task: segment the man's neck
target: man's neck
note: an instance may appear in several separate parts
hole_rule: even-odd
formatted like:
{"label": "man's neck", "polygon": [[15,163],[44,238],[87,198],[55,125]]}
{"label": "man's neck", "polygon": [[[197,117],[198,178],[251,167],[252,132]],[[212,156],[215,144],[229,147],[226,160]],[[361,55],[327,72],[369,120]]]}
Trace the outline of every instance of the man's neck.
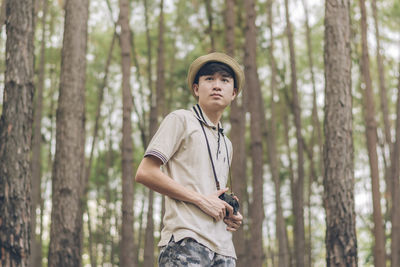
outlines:
{"label": "man's neck", "polygon": [[210,110],[206,108],[199,104],[202,110],[214,125],[218,125],[222,116],[223,111],[218,111]]}

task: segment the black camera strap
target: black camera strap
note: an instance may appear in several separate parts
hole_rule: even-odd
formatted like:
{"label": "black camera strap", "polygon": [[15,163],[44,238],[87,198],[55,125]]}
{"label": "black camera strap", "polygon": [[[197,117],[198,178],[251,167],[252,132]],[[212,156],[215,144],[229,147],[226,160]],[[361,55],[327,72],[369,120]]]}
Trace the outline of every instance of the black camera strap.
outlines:
{"label": "black camera strap", "polygon": [[[214,163],[212,157],[212,155],[208,139],[205,131],[204,128],[203,122],[199,119],[198,120],[201,126],[206,142],[208,150],[209,156],[211,163],[217,190],[220,190],[220,184],[218,179],[217,176]],[[230,167],[230,163],[228,150],[226,142],[225,137],[222,131],[218,128],[218,135],[221,134],[224,140],[225,148],[227,156],[228,166],[228,170],[230,182],[230,191],[233,192],[232,185],[232,180]],[[197,113],[196,109],[195,112]]]}

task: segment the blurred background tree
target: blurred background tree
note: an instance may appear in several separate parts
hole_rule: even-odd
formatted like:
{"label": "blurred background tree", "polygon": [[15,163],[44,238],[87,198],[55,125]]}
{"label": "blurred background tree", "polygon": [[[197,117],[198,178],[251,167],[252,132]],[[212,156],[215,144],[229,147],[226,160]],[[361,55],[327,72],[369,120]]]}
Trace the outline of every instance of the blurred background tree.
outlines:
{"label": "blurred background tree", "polygon": [[[224,126],[235,148],[232,171],[234,189],[240,198],[244,225],[234,236],[238,257],[238,266],[325,266],[329,257],[329,220],[339,220],[339,216],[328,212],[328,204],[338,208],[337,202],[327,203],[329,191],[339,201],[338,195],[324,187],[328,178],[347,181],[351,185],[346,189],[355,203],[349,203],[350,224],[354,224],[357,248],[354,257],[359,266],[374,266],[379,262],[394,267],[400,264],[400,232],[399,169],[400,135],[398,97],[400,89],[400,3],[396,0],[356,0],[337,12],[348,12],[349,34],[346,44],[351,52],[347,57],[350,64],[338,69],[348,68],[348,91],[332,91],[338,98],[328,98],[328,64],[341,59],[337,54],[327,57],[328,46],[341,40],[327,35],[337,22],[327,20],[327,10],[337,1],[294,0],[124,0],[91,0],[89,6],[87,48],[79,58],[86,63],[85,72],[77,67],[72,69],[87,74],[80,93],[84,93],[85,146],[81,145],[85,170],[79,178],[80,204],[67,203],[55,204],[56,164],[76,164],[56,157],[56,146],[68,138],[56,139],[56,132],[61,125],[56,119],[63,83],[64,24],[71,0],[35,0],[30,8],[34,17],[34,82],[35,86],[32,125],[24,130],[32,135],[30,155],[31,171],[25,176],[32,184],[31,201],[24,203],[32,207],[30,223],[31,235],[30,266],[48,266],[51,236],[51,210],[63,213],[62,205],[82,210],[82,232],[81,245],[80,260],[83,266],[119,266],[126,262],[130,266],[156,266],[163,209],[163,198],[140,185],[131,183],[137,166],[150,139],[164,115],[178,108],[189,108],[196,102],[186,84],[187,67],[198,56],[213,51],[225,52],[235,57],[246,71],[247,81],[243,92],[223,117]],[[6,55],[6,41],[13,36],[6,33],[7,16],[11,16],[6,4],[15,1],[1,0],[0,19],[0,112],[4,121],[7,104],[13,105],[7,95],[6,69],[11,67]],[[338,134],[340,142],[346,140],[339,134],[344,124],[331,125],[334,132],[327,132],[328,123],[346,116],[352,116],[349,130],[353,147],[327,166],[329,146],[333,134]],[[345,106],[351,112],[327,118],[328,101]],[[337,161],[345,159],[352,169],[349,176],[331,173],[327,168],[338,167]],[[126,259],[124,230],[133,235],[129,240],[131,259]],[[78,110],[78,100],[67,105],[73,112]],[[122,132],[123,118],[131,131]],[[0,199],[5,198],[5,186],[1,186]],[[74,130],[64,122],[60,122],[69,132]],[[76,7],[82,10],[84,2],[79,0]],[[7,177],[2,174],[0,186],[5,182]],[[123,219],[126,212],[133,218]],[[6,249],[2,238],[0,247]],[[354,204],[354,217],[350,211]],[[9,212],[18,216],[15,210]]]}

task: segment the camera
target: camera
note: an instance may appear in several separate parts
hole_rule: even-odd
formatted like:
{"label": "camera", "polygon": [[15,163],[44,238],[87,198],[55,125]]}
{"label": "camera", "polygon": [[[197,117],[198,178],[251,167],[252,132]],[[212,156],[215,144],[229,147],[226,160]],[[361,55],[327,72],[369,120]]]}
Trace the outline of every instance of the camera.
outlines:
{"label": "camera", "polygon": [[[224,193],[219,196],[220,199],[226,202],[231,206],[233,207],[233,214],[236,215],[238,210],[239,210],[239,203],[234,197],[233,198],[234,194],[228,194]],[[229,212],[227,210],[226,212],[227,214],[225,215],[229,216]]]}

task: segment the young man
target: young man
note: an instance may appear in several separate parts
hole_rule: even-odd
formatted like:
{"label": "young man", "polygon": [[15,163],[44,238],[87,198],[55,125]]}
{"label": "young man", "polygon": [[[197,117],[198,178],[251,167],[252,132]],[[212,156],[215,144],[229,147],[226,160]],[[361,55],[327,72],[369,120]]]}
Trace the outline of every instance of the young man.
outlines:
{"label": "young man", "polygon": [[[159,266],[235,266],[236,256],[232,240],[232,233],[240,227],[243,217],[238,211],[235,215],[232,206],[218,197],[229,190],[225,186],[229,178],[230,164],[232,157],[232,144],[224,134],[220,120],[224,110],[235,98],[240,91],[244,80],[244,74],[238,63],[230,57],[222,53],[212,53],[198,58],[191,64],[188,74],[188,84],[199,103],[190,110],[178,110],[171,113],[165,118],[151,141],[137,170],[136,181],[166,196],[165,206],[166,210],[163,220],[164,227],[161,232]],[[164,164],[164,171],[159,170]]]}

